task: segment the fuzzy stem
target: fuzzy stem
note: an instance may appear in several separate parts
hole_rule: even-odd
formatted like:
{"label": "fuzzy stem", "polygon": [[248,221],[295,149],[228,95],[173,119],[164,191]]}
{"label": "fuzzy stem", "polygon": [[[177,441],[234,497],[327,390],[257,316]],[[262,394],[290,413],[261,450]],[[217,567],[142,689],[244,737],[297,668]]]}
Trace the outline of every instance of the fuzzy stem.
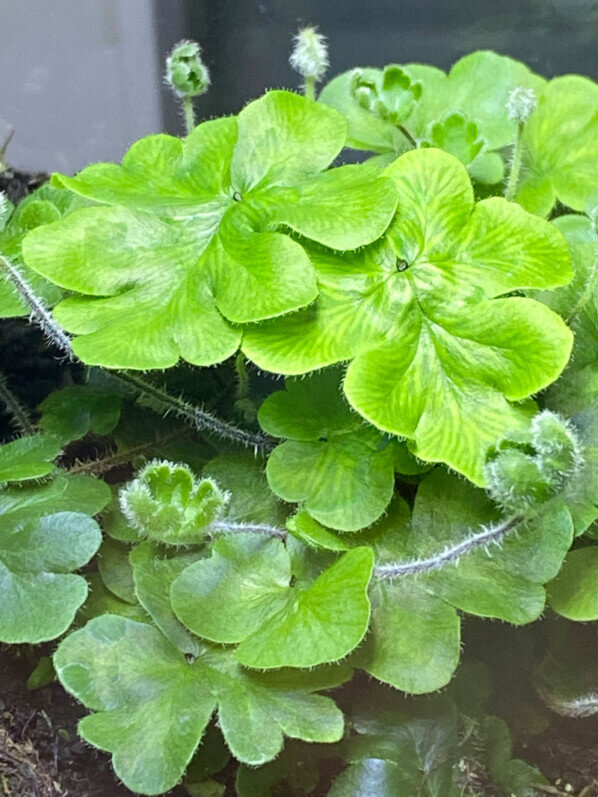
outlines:
{"label": "fuzzy stem", "polygon": [[401,133],[408,141],[412,148],[417,148],[417,142],[416,140],[403,125],[398,125],[397,128]]}
{"label": "fuzzy stem", "polygon": [[523,515],[516,515],[496,525],[484,529],[480,532],[474,533],[452,546],[448,547],[434,555],[425,558],[408,560],[400,562],[377,565],[374,571],[376,577],[380,579],[403,577],[435,571],[450,563],[457,563],[461,556],[468,554],[476,549],[485,547],[490,544],[499,542],[527,518]]}
{"label": "fuzzy stem", "polygon": [[132,386],[139,392],[157,401],[168,412],[172,412],[195,429],[204,430],[254,450],[271,451],[274,447],[274,443],[267,437],[258,433],[254,433],[238,428],[227,422],[217,418],[201,408],[196,407],[181,398],[171,395],[164,390],[141,378],[130,373],[120,372],[112,374],[120,380]]}
{"label": "fuzzy stem", "polygon": [[316,83],[315,76],[306,76],[304,84],[304,95],[307,99],[316,100]]}
{"label": "fuzzy stem", "polygon": [[513,145],[509,174],[507,183],[504,195],[507,200],[512,201],[516,193],[522,161],[522,137],[524,126],[524,122],[518,121],[517,130],[515,141]]}
{"label": "fuzzy stem", "polygon": [[176,439],[179,439],[189,433],[178,430],[161,438],[118,451],[112,452],[93,460],[79,461],[67,469],[70,474],[92,473],[96,475],[107,471],[119,465],[125,464],[130,462],[134,456],[151,451],[157,447]]}
{"label": "fuzzy stem", "polygon": [[31,287],[21,274],[18,268],[5,257],[0,254],[0,265],[4,267],[7,277],[18,291],[31,310],[31,319],[35,321],[47,338],[51,342],[70,360],[74,359],[70,339],[56,322],[51,313],[44,305],[43,301],[37,296]]}
{"label": "fuzzy stem", "polygon": [[35,428],[28,415],[18,399],[9,388],[4,376],[0,373],[0,402],[3,403],[15,426],[22,435],[33,435],[35,432]]}
{"label": "fuzzy stem", "polygon": [[280,539],[284,541],[287,537],[287,533],[285,529],[269,525],[269,524],[235,522],[223,520],[211,524],[210,531],[218,533],[252,533]]}
{"label": "fuzzy stem", "polygon": [[238,401],[247,397],[249,392],[249,383],[250,381],[247,366],[247,361],[243,352],[239,351],[236,356],[235,361],[235,368],[237,376],[237,380],[236,397]]}
{"label": "fuzzy stem", "polygon": [[193,102],[193,97],[186,95],[182,97],[182,103],[186,134],[188,135],[195,129],[195,116]]}

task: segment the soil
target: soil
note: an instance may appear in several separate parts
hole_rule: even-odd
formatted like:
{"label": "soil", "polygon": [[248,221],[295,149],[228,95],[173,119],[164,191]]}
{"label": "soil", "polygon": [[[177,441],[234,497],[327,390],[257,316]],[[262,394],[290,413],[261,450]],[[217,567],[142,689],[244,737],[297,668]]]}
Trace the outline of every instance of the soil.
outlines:
{"label": "soil", "polygon": [[82,742],[77,735],[76,726],[84,711],[56,682],[32,692],[26,689],[25,679],[36,663],[28,648],[2,646],[0,650],[0,671],[2,675],[2,687],[0,701],[0,794],[6,797],[117,797],[132,794],[128,790],[118,785],[111,770],[109,757]]}

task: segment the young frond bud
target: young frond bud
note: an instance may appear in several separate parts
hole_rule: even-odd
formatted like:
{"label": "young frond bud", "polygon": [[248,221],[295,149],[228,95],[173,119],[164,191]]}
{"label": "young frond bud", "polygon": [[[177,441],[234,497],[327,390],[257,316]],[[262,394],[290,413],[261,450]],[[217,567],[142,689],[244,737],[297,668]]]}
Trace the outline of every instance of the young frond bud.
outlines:
{"label": "young frond bud", "polygon": [[220,489],[216,482],[209,478],[197,479],[187,466],[166,461],[152,461],[141,470],[136,479],[120,490],[120,507],[125,517],[132,527],[150,539],[170,545],[196,544],[202,542],[213,523],[220,519],[229,500],[229,495]]}
{"label": "young frond bud", "polygon": [[500,441],[491,454],[486,466],[486,472],[489,496],[507,511],[524,511],[566,490],[583,463],[582,448],[576,433],[567,421],[551,411],[545,410],[534,416],[527,431],[514,434]]}
{"label": "young frond bud", "polygon": [[508,117],[522,124],[526,122],[535,110],[537,106],[537,102],[535,92],[531,89],[520,87],[516,87],[509,93],[506,105]]}
{"label": "young frond bud", "polygon": [[421,83],[412,81],[409,75],[398,65],[391,64],[385,67],[382,73],[374,76],[364,74],[363,70],[354,70],[351,81],[351,93],[360,106],[381,118],[395,125],[399,125],[410,115],[422,92]]}
{"label": "young frond bud", "polygon": [[329,66],[328,49],[326,37],[318,32],[315,27],[308,27],[299,30],[294,39],[294,48],[289,59],[290,66],[301,75],[305,80],[310,79],[320,82],[323,78]]}
{"label": "young frond bud", "polygon": [[210,74],[201,57],[201,49],[198,43],[192,41],[184,40],[175,45],[166,61],[166,81],[179,97],[193,97],[205,94],[210,85]]}

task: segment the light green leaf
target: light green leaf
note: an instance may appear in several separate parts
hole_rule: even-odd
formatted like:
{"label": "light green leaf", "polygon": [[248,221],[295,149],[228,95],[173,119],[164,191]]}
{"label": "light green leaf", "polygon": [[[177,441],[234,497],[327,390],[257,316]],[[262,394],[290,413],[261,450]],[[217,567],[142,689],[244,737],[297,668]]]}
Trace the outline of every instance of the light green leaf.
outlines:
{"label": "light green leaf", "polygon": [[[455,562],[449,562],[428,572],[404,573],[399,577],[375,581],[370,591],[372,614],[369,632],[363,644],[353,657],[352,662],[396,689],[417,694],[439,689],[448,683],[458,663],[460,651],[460,623],[457,610],[479,616],[496,618],[516,624],[530,623],[540,616],[545,606],[544,584],[557,574],[572,540],[573,526],[569,512],[561,505],[547,506],[543,514],[530,521],[516,533],[504,536],[501,547],[475,548]],[[355,536],[357,544],[371,545],[376,554],[377,565],[433,559],[468,536],[499,520],[498,512],[482,491],[437,468],[422,480],[417,492],[411,521],[406,504],[400,499],[394,500],[386,517],[371,528]]]}
{"label": "light green leaf", "polygon": [[109,501],[110,491],[106,484],[91,477],[58,474],[52,481],[42,484],[12,485],[0,491],[0,640],[11,643],[36,643],[54,638],[64,632],[72,622],[76,611],[86,599],[87,585],[84,578],[71,572],[86,564],[96,552],[101,542],[101,534],[97,525],[90,517],[99,513]]}
{"label": "light green leaf", "polygon": [[274,677],[244,671],[234,660],[231,650],[206,647],[191,664],[157,629],[119,617],[107,615],[92,621],[62,642],[54,658],[57,674],[65,688],[95,712],[80,722],[79,731],[88,742],[112,753],[115,771],[129,788],[143,794],[159,794],[175,786],[191,759],[214,710],[218,708],[220,726],[228,746],[238,759],[254,766],[273,759],[283,747],[283,734],[312,741],[334,742],[343,735],[343,716],[330,699],[310,693],[338,684],[341,672],[286,673],[280,670]]}
{"label": "light green leaf", "polygon": [[0,491],[0,526],[5,530],[13,529],[28,521],[61,512],[81,512],[91,516],[99,514],[110,501],[110,490],[106,483],[92,477],[83,475],[71,476],[60,474],[48,483],[17,486],[10,486]]}
{"label": "light green leaf", "polygon": [[558,576],[548,586],[549,602],[552,609],[562,616],[575,621],[592,621],[598,619],[598,547],[593,546],[576,549],[569,553]]}
{"label": "light green leaf", "polygon": [[29,437],[24,437],[0,446],[0,483],[33,480],[47,475],[53,471],[53,460],[57,458],[61,450],[59,442],[54,437],[39,435],[34,435]]}
{"label": "light green leaf", "polygon": [[556,228],[498,197],[474,204],[472,188],[466,171],[455,158],[432,148],[403,154],[385,172],[395,180],[401,197],[400,211],[381,243],[360,253],[346,255],[317,251],[312,253],[322,291],[317,303],[289,317],[248,329],[243,350],[261,369],[296,375],[344,360],[351,360],[344,386],[350,404],[379,429],[412,439],[411,451],[422,460],[446,462],[479,485],[484,483],[483,465],[487,449],[504,432],[527,422],[527,407],[515,403],[554,382],[567,364],[573,337],[561,319],[544,305],[526,298],[503,296],[524,288],[554,288],[567,283],[572,275],[566,243]]}
{"label": "light green leaf", "polygon": [[341,659],[361,641],[367,629],[370,611],[367,590],[373,566],[373,553],[367,548],[358,548],[348,552],[310,583],[290,586],[292,572],[290,556],[281,540],[229,535],[214,542],[212,557],[189,566],[172,584],[171,601],[176,615],[193,632],[214,642],[228,643],[239,642],[236,654],[239,661],[246,666],[267,669],[279,667],[309,667]]}
{"label": "light green leaf", "polygon": [[529,211],[544,216],[548,215],[557,200],[574,210],[583,211],[591,198],[598,198],[598,85],[589,79],[574,74],[553,79],[545,87],[540,97],[538,107],[527,123],[523,135],[524,153],[522,178],[515,198]]}
{"label": "light green leaf", "polygon": [[101,532],[93,519],[83,514],[74,512],[60,512],[52,515],[26,521],[15,526],[3,525],[0,535],[0,640],[11,644],[24,643],[34,644],[57,637],[70,626],[77,610],[87,597],[87,585],[84,578],[71,572],[85,565],[98,550],[101,540]]}
{"label": "light green leaf", "polygon": [[57,436],[64,444],[82,438],[91,431],[99,435],[108,435],[119,421],[122,400],[120,396],[103,390],[98,390],[86,385],[71,385],[50,394],[41,404],[42,416],[39,423],[43,430]]}
{"label": "light green leaf", "polygon": [[574,345],[569,370],[576,370],[596,361],[596,354],[598,350],[598,235],[594,225],[588,217],[579,215],[565,215],[557,218],[552,222],[564,236],[568,245],[571,261],[575,274],[570,284],[554,291],[540,291],[528,292],[533,298],[537,298],[563,317],[567,321],[575,335]]}
{"label": "light green leaf", "polygon": [[187,567],[206,554],[198,553],[178,554],[171,558],[165,558],[163,552],[156,546],[147,541],[135,546],[129,557],[133,570],[135,594],[141,604],[151,617],[155,624],[172,644],[184,653],[197,656],[200,650],[199,643],[185,628],[175,615],[171,605],[170,592],[172,583]]}
{"label": "light green leaf", "polygon": [[225,517],[231,521],[240,522],[266,523],[275,526],[284,526],[285,520],[288,510],[268,487],[263,461],[247,452],[242,454],[225,454],[212,459],[205,465],[202,476],[211,478],[230,494],[230,499],[225,512]]}
{"label": "light green leaf", "polygon": [[268,483],[275,494],[286,501],[300,503],[318,521],[334,529],[345,531],[354,531],[369,525],[380,517],[391,500],[394,488],[394,459],[395,445],[374,428],[364,425],[362,419],[349,408],[341,393],[342,373],[336,369],[330,369],[301,380],[287,380],[286,391],[271,394],[261,406],[258,415],[260,425],[269,434],[288,439],[273,451],[268,460],[267,469]]}
{"label": "light green leaf", "polygon": [[[56,286],[41,277],[22,263],[21,244],[26,234],[31,230],[55,221],[72,210],[87,203],[67,192],[45,185],[21,201],[6,225],[0,228],[0,254],[7,258],[13,265],[17,265],[20,271],[37,295],[50,307],[62,298],[62,291]],[[4,279],[0,279],[0,318],[6,318],[27,315],[30,309],[11,282]],[[2,273],[0,265],[0,277]]]}
{"label": "light green leaf", "polygon": [[239,346],[240,330],[234,324],[278,316],[306,305],[318,295],[314,270],[302,245],[276,229],[283,225],[325,245],[348,250],[378,239],[392,218],[397,200],[391,182],[355,165],[324,172],[343,146],[347,127],[339,113],[290,92],[273,91],[249,105],[238,116],[204,122],[183,141],[163,134],[139,140],[126,155],[121,166],[97,163],[73,178],[58,176],[55,180],[81,195],[111,206],[84,210],[45,229],[43,234],[30,233],[23,245],[26,262],[31,268],[77,294],[63,301],[56,309],[57,320],[76,335],[74,350],[86,362],[114,367],[143,369],[173,366],[180,357],[196,365],[208,365],[227,359]]}
{"label": "light green leaf", "polygon": [[98,552],[98,569],[103,582],[107,589],[123,601],[133,604],[137,603],[133,579],[133,573],[129,558],[130,547],[116,539],[106,538]]}
{"label": "light green leaf", "polygon": [[[456,156],[467,166],[473,178],[485,183],[496,183],[502,179],[504,170],[502,159],[497,152],[515,140],[516,122],[508,117],[506,105],[510,91],[517,87],[531,88],[539,92],[545,83],[544,79],[532,73],[524,64],[489,51],[478,51],[465,56],[454,65],[448,75],[434,67],[418,64],[409,64],[402,67],[405,72],[422,86],[421,98],[416,102],[410,116],[401,123],[418,142],[429,142]],[[349,125],[348,146],[380,153],[399,153],[405,150],[406,140],[390,121],[381,119],[361,107],[351,94],[352,70],[335,77],[321,92],[320,101],[337,109],[347,118]],[[452,134],[446,136],[446,119],[455,114],[465,120],[465,126],[475,125],[481,146],[475,154],[466,146],[467,136],[458,135],[459,144]],[[382,71],[377,69],[362,69],[364,81],[380,82]]]}

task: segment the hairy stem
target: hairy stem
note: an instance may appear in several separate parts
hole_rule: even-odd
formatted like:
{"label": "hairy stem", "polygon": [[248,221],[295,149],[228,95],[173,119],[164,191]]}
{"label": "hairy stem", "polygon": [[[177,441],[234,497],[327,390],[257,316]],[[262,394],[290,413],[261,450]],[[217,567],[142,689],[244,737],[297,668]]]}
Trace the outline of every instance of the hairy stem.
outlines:
{"label": "hairy stem", "polygon": [[266,436],[241,429],[227,422],[217,418],[206,411],[193,405],[179,397],[173,396],[164,390],[137,376],[127,372],[112,373],[117,378],[123,382],[132,386],[139,392],[153,399],[168,412],[172,412],[195,429],[206,431],[246,447],[252,448],[256,451],[271,451],[274,447],[274,443]]}
{"label": "hairy stem", "polygon": [[314,76],[306,76],[304,86],[304,96],[309,99],[314,100],[316,99],[316,81]]}
{"label": "hairy stem", "polygon": [[182,97],[182,103],[186,134],[188,135],[195,129],[195,116],[193,102],[193,98],[187,95]]}
{"label": "hairy stem", "polygon": [[511,159],[509,173],[507,183],[504,194],[505,198],[510,201],[514,199],[517,189],[522,160],[522,136],[524,127],[524,123],[520,121],[517,126],[517,132],[511,155]]}
{"label": "hairy stem", "polygon": [[417,148],[417,141],[403,125],[397,125],[398,129],[401,133],[409,142],[412,148]]}
{"label": "hairy stem", "polygon": [[506,536],[515,529],[526,519],[526,515],[516,515],[496,525],[489,526],[481,531],[470,535],[456,544],[426,558],[406,560],[401,562],[376,565],[374,572],[376,577],[380,579],[404,577],[438,570],[450,563],[457,563],[461,556],[468,554],[477,549],[485,547],[493,543],[498,543]]}
{"label": "hairy stem", "polygon": [[56,346],[70,360],[74,359],[70,339],[54,319],[51,313],[45,306],[43,302],[36,294],[15,265],[2,255],[0,255],[0,264],[6,273],[7,277],[25,301],[31,311],[31,320],[35,321],[50,342]]}
{"label": "hairy stem", "polygon": [[247,366],[247,361],[243,352],[239,351],[236,356],[235,361],[235,368],[237,376],[237,380],[236,397],[238,401],[247,397],[249,392],[249,383],[250,381]]}
{"label": "hairy stem", "polygon": [[184,436],[187,432],[182,432],[178,430],[159,439],[147,442],[121,450],[112,452],[96,459],[83,461],[78,461],[67,470],[71,474],[91,473],[97,475],[105,472],[119,465],[125,464],[131,461],[133,457],[147,452],[159,446]]}
{"label": "hairy stem", "polygon": [[221,520],[211,524],[210,531],[218,533],[251,533],[286,540],[287,534],[285,529],[267,524],[235,522],[225,520]]}
{"label": "hairy stem", "polygon": [[18,398],[13,394],[8,385],[4,376],[0,373],[0,402],[4,405],[14,424],[18,431],[24,435],[31,435],[35,433],[35,428],[28,415],[27,412],[21,404]]}

